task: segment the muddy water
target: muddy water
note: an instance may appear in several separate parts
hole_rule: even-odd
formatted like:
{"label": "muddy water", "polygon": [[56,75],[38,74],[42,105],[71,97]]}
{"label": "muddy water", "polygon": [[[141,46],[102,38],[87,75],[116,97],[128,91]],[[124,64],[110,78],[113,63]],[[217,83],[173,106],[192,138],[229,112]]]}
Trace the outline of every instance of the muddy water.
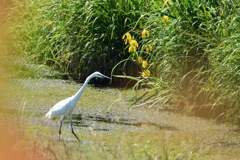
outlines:
{"label": "muddy water", "polygon": [[[166,136],[170,136],[170,141],[180,141],[182,145],[186,142],[198,146],[205,148],[209,148],[215,152],[224,152],[225,156],[230,151],[237,155],[240,155],[240,139],[238,126],[227,126],[223,124],[218,124],[213,121],[211,121],[195,117],[191,117],[176,113],[162,110],[139,108],[131,109],[128,102],[125,97],[132,93],[123,90],[108,88],[100,88],[89,85],[82,95],[73,113],[73,118],[74,130],[75,132],[81,140],[83,144],[93,144],[91,134],[93,131],[97,134],[104,134],[106,143],[111,145],[114,140],[110,138],[119,135],[124,134],[130,137],[137,137],[142,141],[156,141]],[[25,122],[30,126],[41,126],[51,131],[51,138],[57,141],[59,125],[58,118],[54,118],[49,120],[44,118],[44,114],[57,102],[74,94],[78,91],[82,84],[77,83],[69,80],[49,79],[42,78],[40,79],[12,79],[12,89],[17,93],[14,97],[19,103],[13,103],[10,108],[18,111],[21,115],[21,122],[24,126]],[[68,117],[66,117],[62,129],[62,135],[61,137],[63,141],[77,141],[71,132],[71,130]],[[133,142],[138,140],[131,138]]]}

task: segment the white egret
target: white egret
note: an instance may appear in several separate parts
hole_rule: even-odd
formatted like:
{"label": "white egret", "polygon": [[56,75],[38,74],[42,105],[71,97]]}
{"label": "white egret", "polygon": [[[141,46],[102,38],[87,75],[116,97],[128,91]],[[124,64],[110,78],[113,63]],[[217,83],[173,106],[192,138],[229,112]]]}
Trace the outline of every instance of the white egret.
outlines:
{"label": "white egret", "polygon": [[60,138],[61,132],[62,122],[65,116],[70,116],[70,119],[72,132],[76,138],[80,141],[76,134],[74,132],[72,124],[72,113],[80,97],[87,85],[90,80],[91,79],[95,77],[104,78],[112,79],[104,75],[99,72],[94,72],[94,73],[89,76],[88,76],[83,85],[78,92],[74,95],[61,101],[56,104],[50,109],[48,113],[46,113],[45,117],[50,119],[51,117],[55,116],[59,116],[61,115],[60,121],[59,136],[59,140],[60,142]]}

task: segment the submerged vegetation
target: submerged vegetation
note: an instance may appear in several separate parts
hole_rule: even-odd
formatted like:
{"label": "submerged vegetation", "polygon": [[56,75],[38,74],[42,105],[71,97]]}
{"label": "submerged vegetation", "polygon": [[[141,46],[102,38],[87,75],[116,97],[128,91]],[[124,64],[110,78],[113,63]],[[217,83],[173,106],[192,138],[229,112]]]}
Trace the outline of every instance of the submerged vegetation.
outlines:
{"label": "submerged vegetation", "polygon": [[149,87],[145,94],[133,97],[135,104],[140,100],[151,107],[157,107],[174,106],[178,109],[187,112],[210,116],[236,124],[240,124],[240,98],[240,15],[240,4],[238,0],[223,0],[215,1],[199,0],[195,1],[189,0],[180,1],[176,0],[165,0],[161,1],[155,0],[111,0],[107,1],[97,0],[87,1],[27,0],[20,1],[12,0],[10,12],[7,17],[9,36],[9,53],[25,56],[30,60],[48,65],[63,72],[67,72],[76,79],[84,78],[91,73],[97,70],[107,75],[111,73],[131,78],[133,72],[138,76],[131,79],[138,81],[133,88]]}
{"label": "submerged vegetation", "polygon": [[[177,159],[183,160],[188,159],[238,159],[240,154],[240,141],[239,128],[236,126],[227,126],[223,124],[217,124],[213,121],[198,118],[161,110],[149,109],[142,108],[138,109],[128,109],[130,103],[121,95],[124,91],[117,89],[109,88],[97,89],[89,86],[74,111],[74,115],[73,119],[75,132],[79,137],[82,142],[77,141],[71,131],[70,125],[63,125],[62,132],[63,136],[60,142],[58,136],[59,126],[58,119],[49,121],[43,118],[47,110],[58,101],[76,92],[81,85],[71,80],[41,78],[39,79],[16,79],[12,80],[14,84],[13,88],[15,92],[11,94],[4,93],[5,98],[0,97],[2,104],[8,103],[9,111],[14,110],[20,113],[22,117],[17,117],[17,113],[15,114],[1,116],[0,127],[0,158],[14,160],[19,158],[24,159],[51,159],[55,160],[59,159],[102,159],[106,160],[117,159],[121,160],[140,159],[156,159],[160,160]],[[83,114],[81,117],[93,115],[92,119],[81,119],[78,114]],[[64,123],[68,124],[70,119],[66,119]],[[129,96],[133,90],[127,90]],[[102,121],[99,121],[98,117],[103,117]],[[9,102],[9,96],[14,100]],[[11,152],[6,149],[11,147]],[[3,122],[9,122],[3,126]],[[88,100],[91,96],[91,101]]]}

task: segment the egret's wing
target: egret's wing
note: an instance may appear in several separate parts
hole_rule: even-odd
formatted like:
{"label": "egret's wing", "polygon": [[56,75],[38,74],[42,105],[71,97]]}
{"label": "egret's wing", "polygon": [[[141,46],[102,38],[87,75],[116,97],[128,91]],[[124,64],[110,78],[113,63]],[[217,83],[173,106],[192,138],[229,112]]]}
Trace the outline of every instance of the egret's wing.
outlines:
{"label": "egret's wing", "polygon": [[50,118],[54,116],[56,116],[63,115],[67,110],[70,106],[70,103],[72,99],[72,97],[70,97],[68,98],[63,100],[54,105],[45,116],[46,118]]}

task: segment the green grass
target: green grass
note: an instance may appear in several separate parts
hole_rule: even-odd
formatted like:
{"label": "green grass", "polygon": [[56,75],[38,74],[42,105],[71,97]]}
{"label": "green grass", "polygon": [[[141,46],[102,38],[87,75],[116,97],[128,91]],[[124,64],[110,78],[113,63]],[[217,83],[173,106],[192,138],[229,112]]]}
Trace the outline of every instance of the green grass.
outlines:
{"label": "green grass", "polygon": [[[98,156],[98,159],[159,159],[173,159],[178,157],[182,159],[195,159],[201,155],[198,153],[198,147],[193,144],[189,144],[189,146],[181,149],[180,145],[186,145],[184,144],[177,144],[180,143],[176,141],[175,137],[170,137],[166,134],[159,138],[153,139],[152,141],[141,137],[144,135],[140,135],[134,138],[134,140],[131,139],[132,134],[116,135],[111,135],[97,134],[93,132],[90,136],[93,144],[79,144],[74,142],[62,141],[60,142],[54,141],[48,138],[50,134],[48,131],[38,127],[34,127],[34,129],[28,131],[28,136],[31,138],[27,138],[27,143],[25,139],[23,143],[19,143],[18,147],[27,148],[29,153],[29,158],[48,159],[94,159]],[[111,139],[110,145],[106,139],[107,137]],[[188,140],[183,138],[183,141],[192,143]]]}
{"label": "green grass", "polygon": [[[40,1],[36,0],[28,1],[28,0],[19,2],[13,0],[13,6],[12,11],[9,16],[9,26],[11,26],[10,31],[12,34],[10,45],[14,52],[18,54],[23,54],[41,63],[45,63],[65,72],[67,71],[77,78],[86,76],[96,70],[100,71],[104,74],[109,73],[114,65],[123,59],[127,58],[130,55],[124,51],[124,46],[121,38],[124,33],[140,27],[141,23],[137,23],[141,17],[141,11],[147,11],[151,9],[147,7],[151,1],[142,2],[138,0],[131,1],[127,0],[115,1],[117,0],[105,1],[83,1],[79,2],[57,1]],[[17,40],[18,44],[14,44]]]}
{"label": "green grass", "polygon": [[[15,145],[15,149],[17,152],[20,148],[23,153],[28,153],[24,156],[28,159],[86,159],[105,159],[109,160],[114,159],[144,159],[162,159],[166,160],[177,159],[210,159],[215,158],[220,159],[237,159],[239,156],[239,152],[236,147],[240,144],[236,140],[237,136],[238,135],[228,132],[234,128],[223,126],[208,126],[203,129],[204,121],[198,122],[196,127],[196,122],[188,121],[184,118],[185,122],[179,126],[188,128],[187,130],[173,131],[167,131],[161,130],[152,132],[143,130],[138,132],[126,132],[119,134],[115,134],[99,133],[89,129],[89,133],[87,136],[88,141],[81,143],[74,141],[63,140],[59,142],[58,139],[54,139],[57,129],[54,131],[49,130],[44,127],[35,126],[22,130],[25,133],[21,133],[21,139],[18,139]],[[178,120],[182,122],[183,117],[176,115],[174,122]],[[195,125],[196,129],[190,128]],[[198,129],[203,130],[201,133]]]}

